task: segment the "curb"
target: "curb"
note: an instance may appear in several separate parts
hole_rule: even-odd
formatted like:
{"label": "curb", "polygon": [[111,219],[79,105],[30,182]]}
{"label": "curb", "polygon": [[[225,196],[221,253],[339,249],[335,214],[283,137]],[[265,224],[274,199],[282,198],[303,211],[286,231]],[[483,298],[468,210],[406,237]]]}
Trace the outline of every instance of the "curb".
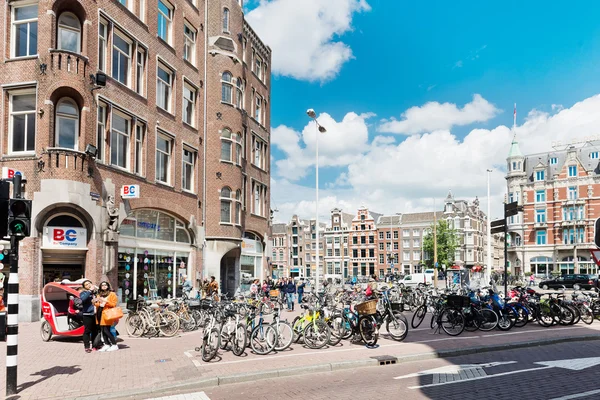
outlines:
{"label": "curb", "polygon": [[[125,391],[118,394],[102,394],[76,397],[66,400],[118,400],[139,398],[143,396],[152,397],[162,397],[162,395],[171,395],[182,392],[205,389],[210,387],[285,377],[338,371],[357,368],[379,366],[379,361],[369,358],[356,360],[311,365],[274,370],[258,371],[207,378],[190,380],[165,386],[136,390]],[[566,342],[580,341],[582,342],[600,340],[600,334],[580,336],[572,336],[517,342],[495,345],[470,347],[454,350],[445,350],[397,356],[396,364],[407,363],[417,361],[461,356],[498,351],[558,344]]]}

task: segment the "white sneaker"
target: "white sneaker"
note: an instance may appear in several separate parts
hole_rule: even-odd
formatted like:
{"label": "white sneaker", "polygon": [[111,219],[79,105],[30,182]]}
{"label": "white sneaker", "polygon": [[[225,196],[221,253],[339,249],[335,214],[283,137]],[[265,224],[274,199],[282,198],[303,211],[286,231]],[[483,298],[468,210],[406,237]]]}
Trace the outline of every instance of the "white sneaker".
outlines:
{"label": "white sneaker", "polygon": [[118,346],[117,345],[113,345],[111,346],[106,350],[107,352],[119,350]]}
{"label": "white sneaker", "polygon": [[102,352],[108,351],[111,346],[105,345],[97,351]]}

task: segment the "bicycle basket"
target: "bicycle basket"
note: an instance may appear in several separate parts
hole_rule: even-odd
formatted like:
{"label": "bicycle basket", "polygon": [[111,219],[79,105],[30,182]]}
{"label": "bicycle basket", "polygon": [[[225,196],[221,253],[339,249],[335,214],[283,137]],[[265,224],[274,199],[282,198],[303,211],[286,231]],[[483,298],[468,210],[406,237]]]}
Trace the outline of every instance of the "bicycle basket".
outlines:
{"label": "bicycle basket", "polygon": [[376,313],[376,308],[378,300],[377,299],[373,299],[356,305],[356,311],[357,311],[359,315],[371,315]]}
{"label": "bicycle basket", "polygon": [[452,295],[448,295],[447,298],[447,304],[451,307],[457,308],[461,308],[468,307],[470,304],[470,300],[469,296]]}
{"label": "bicycle basket", "polygon": [[128,299],[126,305],[127,310],[134,311],[138,311],[145,302],[145,300],[140,300]]}
{"label": "bicycle basket", "polygon": [[397,302],[391,302],[390,304],[392,312],[393,311],[403,311],[404,305],[403,303]]}

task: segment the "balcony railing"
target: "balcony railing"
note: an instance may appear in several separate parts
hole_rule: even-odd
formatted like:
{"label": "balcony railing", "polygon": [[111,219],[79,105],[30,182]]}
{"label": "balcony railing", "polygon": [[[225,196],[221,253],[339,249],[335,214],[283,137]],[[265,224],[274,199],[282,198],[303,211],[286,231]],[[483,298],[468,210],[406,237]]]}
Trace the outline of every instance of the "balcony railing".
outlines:
{"label": "balcony railing", "polygon": [[41,171],[51,171],[59,169],[75,171],[84,174],[89,175],[93,174],[93,169],[90,173],[90,168],[92,165],[89,160],[89,158],[85,153],[76,150],[61,148],[48,148],[42,152],[42,156],[38,164],[38,169]]}
{"label": "balcony railing", "polygon": [[50,68],[55,74],[59,71],[63,71],[68,73],[79,74],[83,77],[86,77],[86,72],[88,64],[88,58],[79,54],[65,50],[51,49],[50,52]]}

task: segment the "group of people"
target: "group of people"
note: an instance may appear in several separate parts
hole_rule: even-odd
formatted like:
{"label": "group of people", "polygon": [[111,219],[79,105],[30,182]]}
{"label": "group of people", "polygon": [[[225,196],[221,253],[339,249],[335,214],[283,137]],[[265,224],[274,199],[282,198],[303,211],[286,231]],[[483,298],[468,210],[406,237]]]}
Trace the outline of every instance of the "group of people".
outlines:
{"label": "group of people", "polygon": [[264,280],[261,286],[260,280],[255,279],[251,285],[250,290],[251,293],[256,296],[261,296],[270,297],[270,290],[279,290],[279,295],[282,302],[286,302],[288,311],[294,311],[294,306],[297,296],[297,303],[300,304],[302,300],[306,283],[302,278],[296,283],[293,278],[289,277],[285,278],[281,278],[274,281],[272,279]]}
{"label": "group of people", "polygon": [[[200,289],[202,299],[211,298],[218,301],[219,299],[219,285],[216,280],[215,276],[211,276],[210,279],[206,278],[201,282]],[[188,297],[191,297],[191,293],[193,289],[193,285],[191,281],[186,274],[182,276],[182,280],[183,278],[182,289],[183,293]]]}
{"label": "group of people", "polygon": [[102,351],[114,351],[118,350],[116,338],[116,329],[113,327],[118,323],[118,319],[111,319],[110,309],[117,307],[118,301],[117,295],[113,292],[109,283],[103,280],[97,288],[90,280],[85,280],[79,290],[79,298],[71,298],[69,302],[68,312],[69,318],[83,324],[84,328],[83,339],[85,352],[90,353],[95,350]]}

